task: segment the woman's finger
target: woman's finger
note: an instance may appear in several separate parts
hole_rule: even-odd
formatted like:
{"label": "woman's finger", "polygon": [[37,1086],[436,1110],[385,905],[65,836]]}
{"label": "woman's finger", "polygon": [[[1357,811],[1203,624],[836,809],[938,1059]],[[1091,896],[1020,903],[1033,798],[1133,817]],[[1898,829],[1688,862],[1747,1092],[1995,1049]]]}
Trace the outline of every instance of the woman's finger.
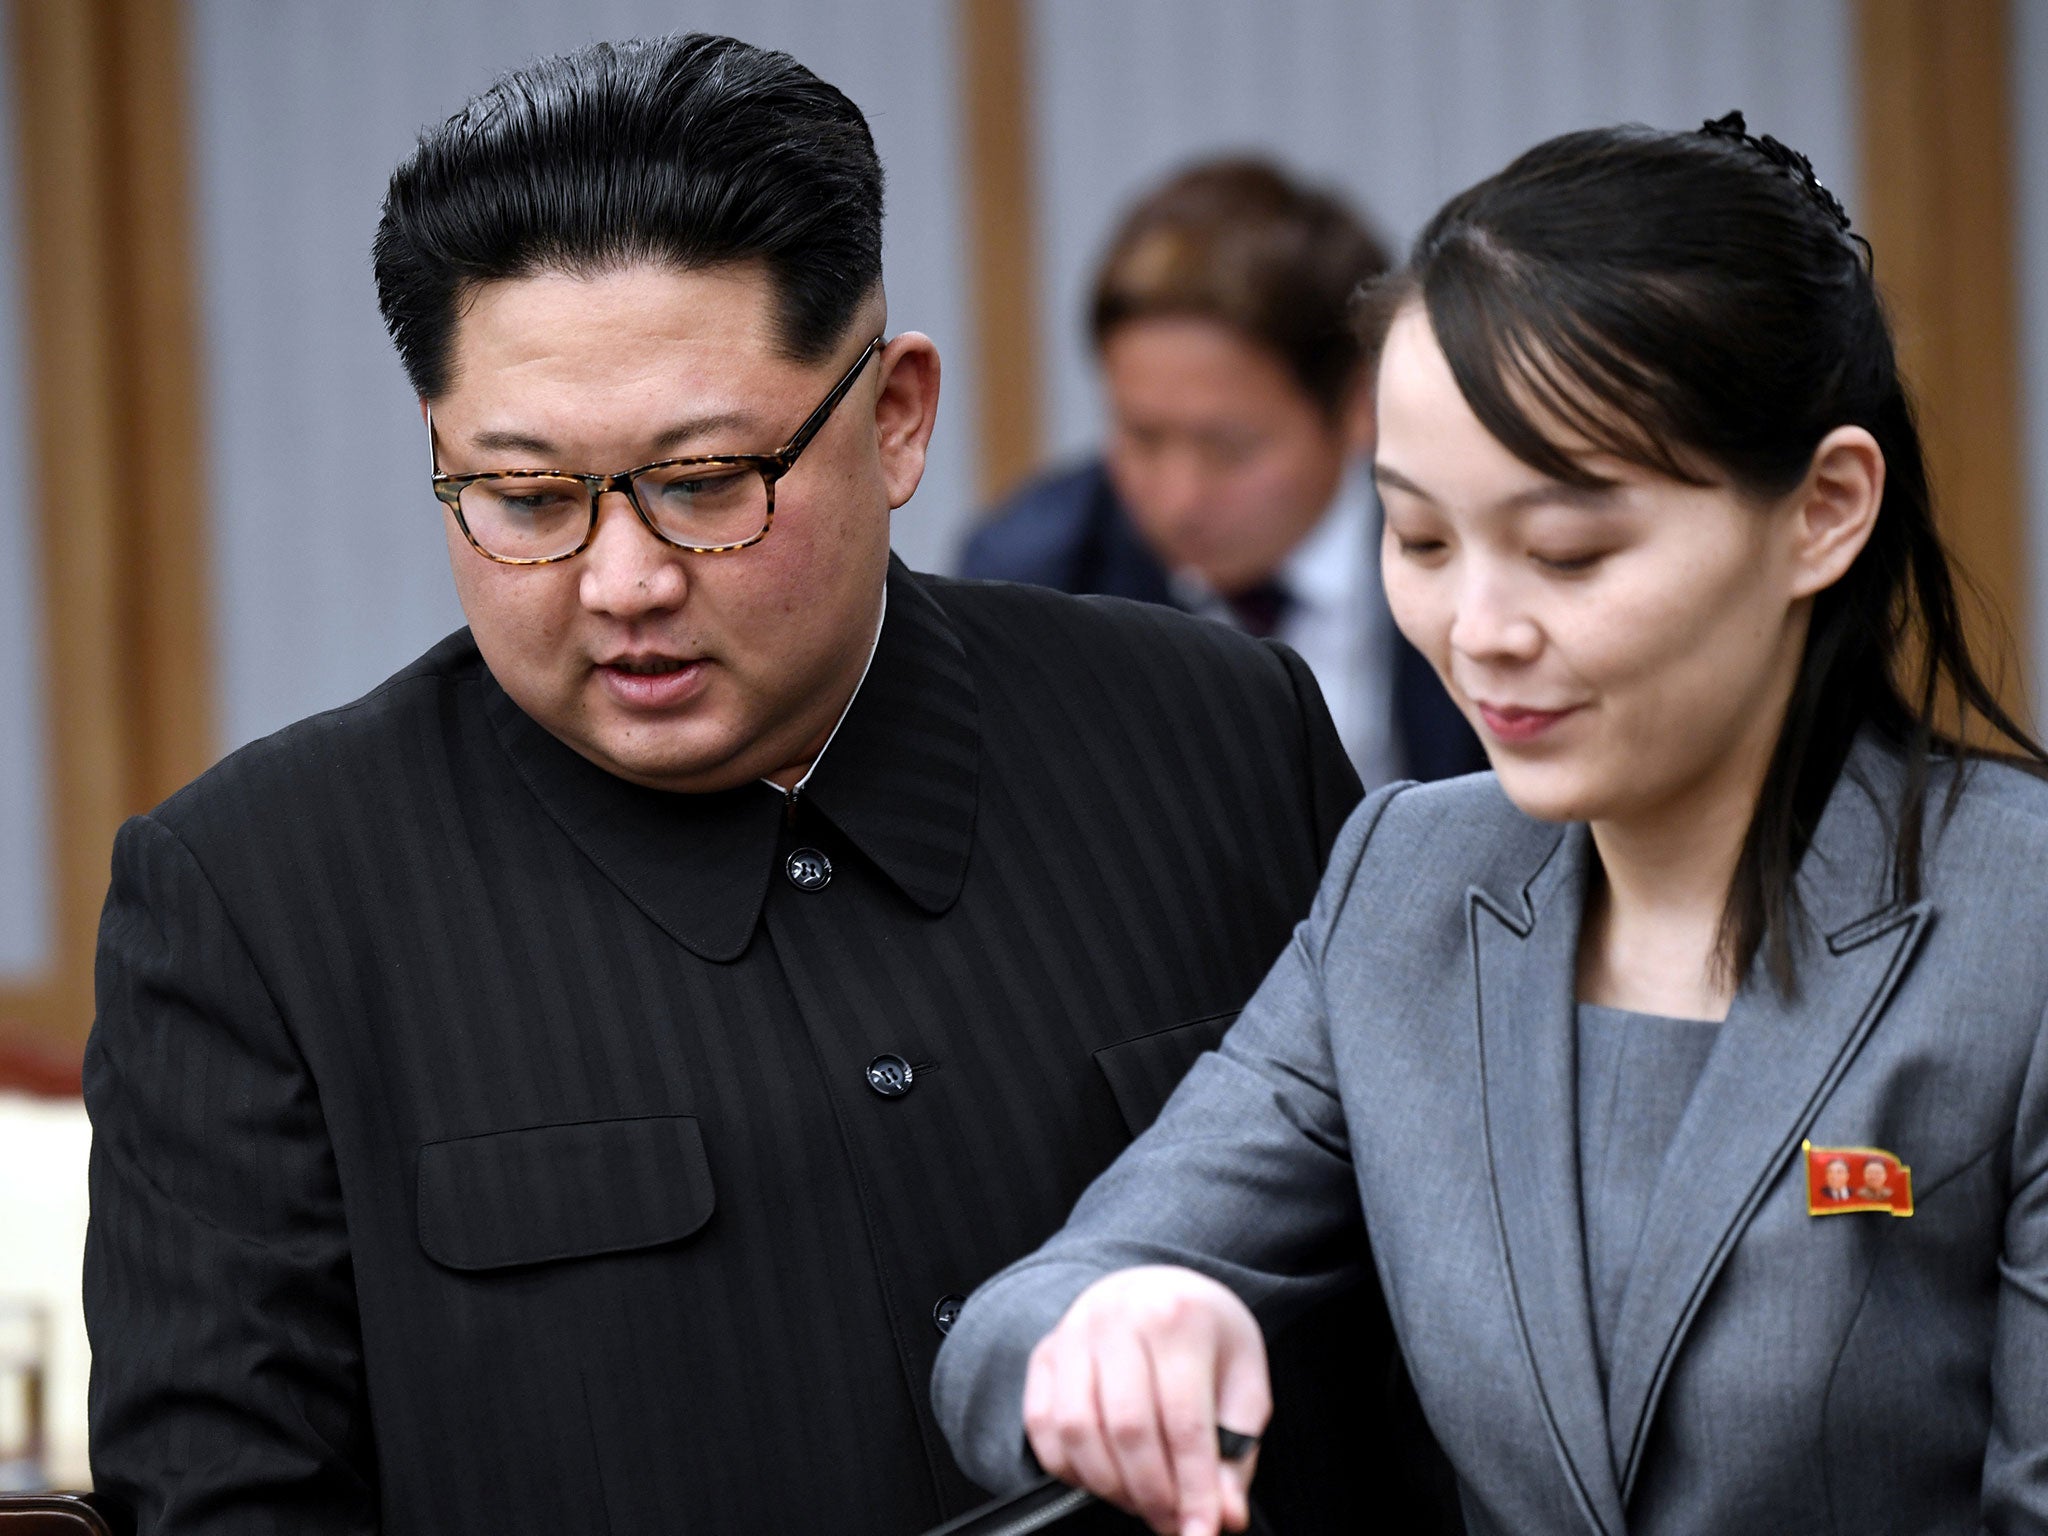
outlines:
{"label": "woman's finger", "polygon": [[1115,1462],[1125,1498],[1117,1501],[1165,1536],[1179,1532],[1178,1501],[1170,1454],[1161,1430],[1161,1408],[1148,1354],[1138,1334],[1113,1316],[1096,1327],[1094,1349],[1098,1411],[1110,1457]]}
{"label": "woman's finger", "polygon": [[1065,1449],[1059,1438],[1053,1412],[1057,1397],[1057,1337],[1056,1333],[1043,1338],[1029,1356],[1023,1401],[1023,1418],[1027,1441],[1042,1470],[1053,1476],[1072,1481],[1065,1463]]}
{"label": "woman's finger", "polygon": [[1217,1349],[1213,1325],[1150,1339],[1150,1364],[1157,1386],[1162,1426],[1170,1454],[1179,1515],[1178,1536],[1216,1536],[1224,1510],[1219,1495],[1219,1464],[1216,1429]]}
{"label": "woman's finger", "polygon": [[1256,1439],[1265,1433],[1272,1411],[1270,1380],[1263,1336],[1249,1312],[1240,1317],[1227,1318],[1218,1346],[1216,1399],[1218,1424],[1238,1435],[1250,1436],[1255,1442],[1248,1455],[1221,1462],[1218,1485],[1223,1528],[1242,1531],[1249,1522],[1249,1492],[1257,1461]]}
{"label": "woman's finger", "polygon": [[1259,1452],[1256,1445],[1242,1456],[1224,1461],[1219,1481],[1223,1530],[1240,1531],[1248,1528],[1250,1516],[1249,1490],[1255,1475]]}
{"label": "woman's finger", "polygon": [[1063,1466],[1055,1475],[1126,1507],[1127,1499],[1116,1464],[1109,1452],[1099,1414],[1097,1364],[1085,1328],[1063,1323],[1053,1336],[1058,1351],[1051,1416]]}

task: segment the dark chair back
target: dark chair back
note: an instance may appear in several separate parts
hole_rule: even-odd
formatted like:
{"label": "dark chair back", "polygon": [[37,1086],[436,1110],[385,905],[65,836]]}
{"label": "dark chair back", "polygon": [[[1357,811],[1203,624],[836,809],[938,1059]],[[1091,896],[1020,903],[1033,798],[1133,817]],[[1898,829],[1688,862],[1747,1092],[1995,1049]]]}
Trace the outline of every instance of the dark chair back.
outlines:
{"label": "dark chair back", "polygon": [[0,1495],[0,1536],[116,1536],[115,1527],[87,1495],[53,1494]]}

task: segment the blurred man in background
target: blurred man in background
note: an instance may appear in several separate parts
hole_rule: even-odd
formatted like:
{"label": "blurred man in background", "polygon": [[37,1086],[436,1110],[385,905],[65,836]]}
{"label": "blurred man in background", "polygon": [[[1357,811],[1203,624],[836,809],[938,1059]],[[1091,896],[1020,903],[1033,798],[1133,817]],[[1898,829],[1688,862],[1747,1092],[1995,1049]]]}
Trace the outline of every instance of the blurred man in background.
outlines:
{"label": "blurred man in background", "polygon": [[1109,405],[1109,436],[1102,458],[1036,479],[994,510],[966,548],[963,574],[1171,604],[1289,644],[1312,668],[1352,761],[1368,787],[1400,777],[1439,778],[1484,767],[1478,744],[1422,658],[1396,634],[1378,582],[1379,513],[1367,471],[1373,437],[1372,399],[1348,311],[1354,291],[1388,267],[1382,245],[1340,201],[1256,160],[1228,159],[1189,167],[1139,201],[1113,239],[1096,281],[1089,322]]}

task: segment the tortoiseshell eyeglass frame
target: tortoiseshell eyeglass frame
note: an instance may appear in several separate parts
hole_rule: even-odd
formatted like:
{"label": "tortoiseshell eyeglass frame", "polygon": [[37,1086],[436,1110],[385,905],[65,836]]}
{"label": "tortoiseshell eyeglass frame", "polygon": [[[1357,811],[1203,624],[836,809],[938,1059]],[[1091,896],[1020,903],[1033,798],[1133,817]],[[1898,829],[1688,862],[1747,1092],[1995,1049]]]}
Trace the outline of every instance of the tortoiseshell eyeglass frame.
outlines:
{"label": "tortoiseshell eyeglass frame", "polygon": [[[503,469],[462,474],[445,474],[438,469],[438,446],[430,406],[427,412],[433,494],[448,507],[470,546],[481,556],[496,563],[523,566],[545,565],[574,558],[589,547],[597,529],[599,498],[607,492],[622,492],[645,529],[662,544],[692,554],[729,554],[755,545],[767,536],[773,524],[776,482],[787,474],[851,388],[871,358],[887,343],[878,335],[869,342],[849,369],[781,449],[771,454],[723,454],[666,458],[610,474],[589,474],[550,468]],[[495,554],[478,542],[460,508],[461,491],[471,484],[497,478],[518,478],[546,475],[580,482],[588,495],[589,517],[584,536],[575,548],[562,554],[536,558],[517,558]],[[709,545],[687,544],[671,538],[656,526],[633,489],[633,478],[653,470],[696,465],[741,466],[761,475],[766,493],[765,517],[760,529],[745,540]]]}

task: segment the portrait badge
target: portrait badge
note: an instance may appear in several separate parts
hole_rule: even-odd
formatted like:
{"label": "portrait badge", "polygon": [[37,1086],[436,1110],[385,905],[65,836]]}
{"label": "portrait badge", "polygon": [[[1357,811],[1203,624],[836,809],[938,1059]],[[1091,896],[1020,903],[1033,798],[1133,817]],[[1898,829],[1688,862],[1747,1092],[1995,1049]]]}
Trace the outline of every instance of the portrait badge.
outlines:
{"label": "portrait badge", "polygon": [[1907,1218],[1913,1214],[1910,1168],[1891,1152],[1871,1147],[1818,1147],[1808,1141],[1801,1143],[1805,1158],[1809,1214],[1816,1216],[1880,1211]]}

